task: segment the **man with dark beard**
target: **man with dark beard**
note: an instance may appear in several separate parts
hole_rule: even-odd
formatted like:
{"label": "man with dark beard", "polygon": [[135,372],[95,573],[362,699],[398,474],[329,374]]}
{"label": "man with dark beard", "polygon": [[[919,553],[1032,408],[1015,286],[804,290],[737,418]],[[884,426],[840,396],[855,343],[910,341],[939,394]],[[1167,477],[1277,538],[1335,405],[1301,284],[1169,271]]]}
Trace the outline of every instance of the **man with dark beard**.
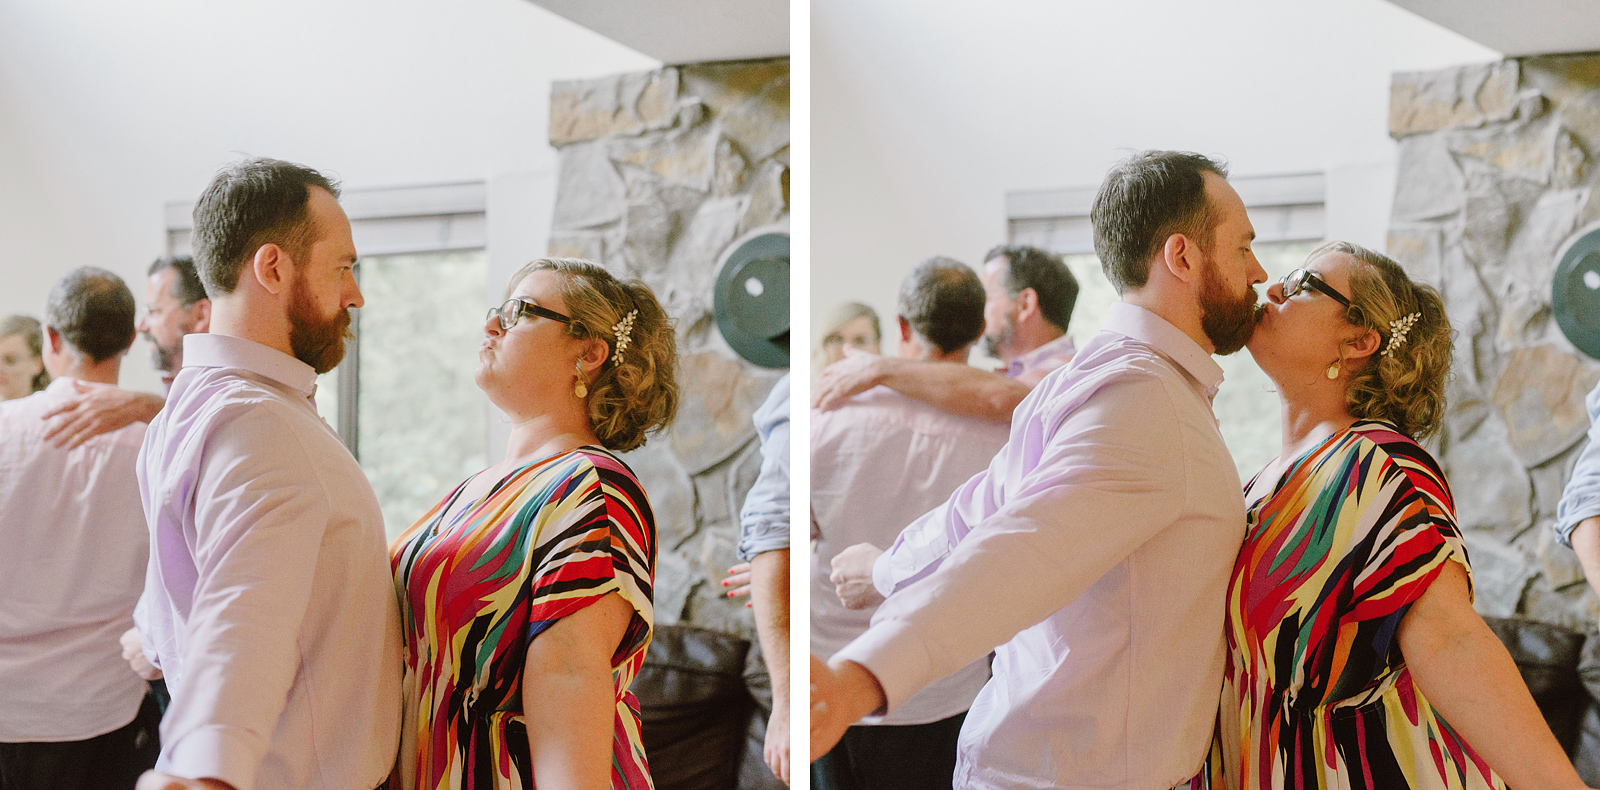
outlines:
{"label": "man with dark beard", "polygon": [[1079,291],[1078,283],[1060,256],[1026,245],[996,246],[985,255],[980,277],[986,294],[984,340],[988,354],[1005,363],[1005,367],[994,372],[968,366],[954,366],[847,350],[845,359],[826,367],[814,391],[813,406],[825,412],[840,407],[855,395],[881,385],[947,412],[980,419],[1009,421],[1017,404],[1047,375],[1068,362],[1075,353],[1074,341],[1066,333]]}
{"label": "man with dark beard", "polygon": [[1245,529],[1241,485],[1210,406],[1223,375],[1211,354],[1238,350],[1254,328],[1255,285],[1267,277],[1251,251],[1254,230],[1222,164],[1198,154],[1151,150],[1115,165],[1098,192],[1091,214],[1097,254],[1123,301],[1112,306],[1104,327],[1064,367],[1041,382],[1013,415],[1009,441],[985,470],[963,484],[949,500],[907,527],[874,568],[874,583],[887,596],[867,631],[824,663],[812,657],[811,751],[814,758],[828,751],[848,727],[863,715],[891,713],[919,689],[994,650],[993,676],[974,702],[959,736],[955,788],[1171,787],[1195,774],[1211,742],[1226,651],[1223,631],[1225,592]]}
{"label": "man with dark beard", "polygon": [[139,479],[152,550],[138,621],[145,657],[164,673],[173,699],[162,724],[162,756],[140,788],[377,787],[393,766],[399,729],[400,637],[380,508],[359,466],[317,413],[311,400],[317,375],[333,368],[343,356],[352,309],[363,305],[353,272],[357,257],[348,220],[337,202],[338,187],[314,170],[278,160],[251,159],[226,167],[209,184],[194,210],[194,258],[212,302],[211,332],[184,337],[182,369],[140,452]]}

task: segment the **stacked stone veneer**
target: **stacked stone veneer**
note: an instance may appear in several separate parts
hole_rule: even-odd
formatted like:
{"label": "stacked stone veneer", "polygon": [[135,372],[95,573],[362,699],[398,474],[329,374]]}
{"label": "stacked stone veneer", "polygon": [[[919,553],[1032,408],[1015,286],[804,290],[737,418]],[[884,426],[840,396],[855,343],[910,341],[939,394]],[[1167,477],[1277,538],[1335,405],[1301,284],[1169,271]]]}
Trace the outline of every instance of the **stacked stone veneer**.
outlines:
{"label": "stacked stone veneer", "polygon": [[1496,616],[1521,616],[1587,631],[1600,615],[1600,603],[1589,589],[1575,555],[1552,539],[1556,507],[1588,428],[1583,397],[1600,376],[1600,366],[1566,342],[1551,313],[1551,288],[1558,249],[1576,230],[1600,218],[1600,170],[1592,152],[1600,152],[1600,55],[1538,57],[1394,77],[1391,94],[1390,132],[1400,145],[1399,174],[1388,249],[1416,277],[1439,287],[1458,338],[1445,428],[1436,445],[1452,487],[1474,570],[1479,611]]}
{"label": "stacked stone veneer", "polygon": [[743,600],[729,601],[720,583],[736,555],[738,511],[758,472],[761,459],[751,416],[782,372],[756,367],[739,359],[720,336],[711,311],[717,261],[729,244],[747,231],[786,220],[788,214],[789,62],[785,59],[690,65],[554,85],[551,102],[550,140],[559,149],[560,175],[549,253],[591,259],[619,275],[639,278],[648,283],[678,323],[681,403],[675,426],[625,457],[644,484],[657,518],[659,547],[654,603],[657,624],[687,623],[753,637],[753,625]]}

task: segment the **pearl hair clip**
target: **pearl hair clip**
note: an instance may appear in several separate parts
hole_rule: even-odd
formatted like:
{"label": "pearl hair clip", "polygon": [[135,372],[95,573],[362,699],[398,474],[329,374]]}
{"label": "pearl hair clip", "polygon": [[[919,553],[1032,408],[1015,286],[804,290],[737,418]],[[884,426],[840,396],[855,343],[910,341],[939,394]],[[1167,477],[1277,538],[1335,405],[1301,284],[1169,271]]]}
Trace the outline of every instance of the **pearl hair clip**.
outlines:
{"label": "pearl hair clip", "polygon": [[1391,356],[1394,350],[1405,342],[1408,333],[1420,316],[1420,312],[1414,312],[1389,322],[1390,339],[1381,356]]}
{"label": "pearl hair clip", "polygon": [[615,349],[614,364],[620,364],[624,353],[631,342],[631,330],[639,311],[635,309],[612,327],[615,340]]}

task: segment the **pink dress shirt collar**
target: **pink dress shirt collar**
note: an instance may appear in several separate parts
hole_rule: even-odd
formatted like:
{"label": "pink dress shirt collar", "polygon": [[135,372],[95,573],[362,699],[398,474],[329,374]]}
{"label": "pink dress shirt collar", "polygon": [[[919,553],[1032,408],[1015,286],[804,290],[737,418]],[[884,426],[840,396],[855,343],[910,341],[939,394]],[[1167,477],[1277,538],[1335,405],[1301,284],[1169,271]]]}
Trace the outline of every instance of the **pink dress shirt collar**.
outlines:
{"label": "pink dress shirt collar", "polygon": [[1179,329],[1161,317],[1139,306],[1124,302],[1118,302],[1110,305],[1103,329],[1144,342],[1175,362],[1196,381],[1208,399],[1214,399],[1223,380],[1223,370],[1213,357]]}
{"label": "pink dress shirt collar", "polygon": [[183,351],[184,367],[234,368],[267,378],[309,398],[315,393],[317,373],[310,365],[280,351],[244,338],[212,333],[194,333],[183,337]]}

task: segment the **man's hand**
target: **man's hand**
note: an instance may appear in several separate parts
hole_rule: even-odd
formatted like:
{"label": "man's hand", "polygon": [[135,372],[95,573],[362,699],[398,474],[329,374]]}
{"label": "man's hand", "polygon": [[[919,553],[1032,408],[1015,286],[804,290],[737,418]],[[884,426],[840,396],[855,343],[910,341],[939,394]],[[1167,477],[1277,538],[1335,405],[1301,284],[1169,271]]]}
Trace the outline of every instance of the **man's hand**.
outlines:
{"label": "man's hand", "polygon": [[844,359],[827,366],[818,381],[812,405],[819,410],[826,411],[839,407],[846,399],[881,383],[886,358],[846,346]]}
{"label": "man's hand", "polygon": [[790,713],[787,693],[781,696],[774,694],[774,706],[767,725],[764,747],[764,758],[766,763],[776,776],[786,785],[790,784],[791,761],[790,728]]}
{"label": "man's hand", "polygon": [[231,784],[215,779],[188,779],[150,771],[146,771],[138,781],[135,790],[235,790]]}
{"label": "man's hand", "polygon": [[832,559],[830,580],[836,587],[836,593],[845,607],[854,610],[865,609],[878,605],[885,600],[873,583],[873,567],[876,560],[884,552],[868,542],[848,546]]}
{"label": "man's hand", "polygon": [[147,682],[163,678],[163,673],[149,661],[143,650],[141,637],[137,628],[130,628],[121,635],[120,642],[122,649],[122,657],[128,662],[135,673]]}
{"label": "man's hand", "polygon": [[[728,577],[721,582],[722,586],[726,588],[731,587],[726,594],[729,598],[748,597],[751,593],[752,576],[750,563],[737,563],[728,569]],[[747,608],[751,607],[751,602],[744,603]]]}
{"label": "man's hand", "polygon": [[884,691],[875,676],[863,666],[852,661],[840,660],[824,662],[814,654],[811,658],[810,687],[811,704],[810,717],[810,760],[814,761],[833,749],[848,728],[863,716],[873,713],[886,705]]}
{"label": "man's hand", "polygon": [[124,390],[112,385],[90,383],[74,380],[72,392],[66,402],[45,413],[42,418],[51,422],[43,438],[58,448],[73,449],[95,436],[119,429],[135,422],[150,422],[164,404],[164,400],[158,396]]}

